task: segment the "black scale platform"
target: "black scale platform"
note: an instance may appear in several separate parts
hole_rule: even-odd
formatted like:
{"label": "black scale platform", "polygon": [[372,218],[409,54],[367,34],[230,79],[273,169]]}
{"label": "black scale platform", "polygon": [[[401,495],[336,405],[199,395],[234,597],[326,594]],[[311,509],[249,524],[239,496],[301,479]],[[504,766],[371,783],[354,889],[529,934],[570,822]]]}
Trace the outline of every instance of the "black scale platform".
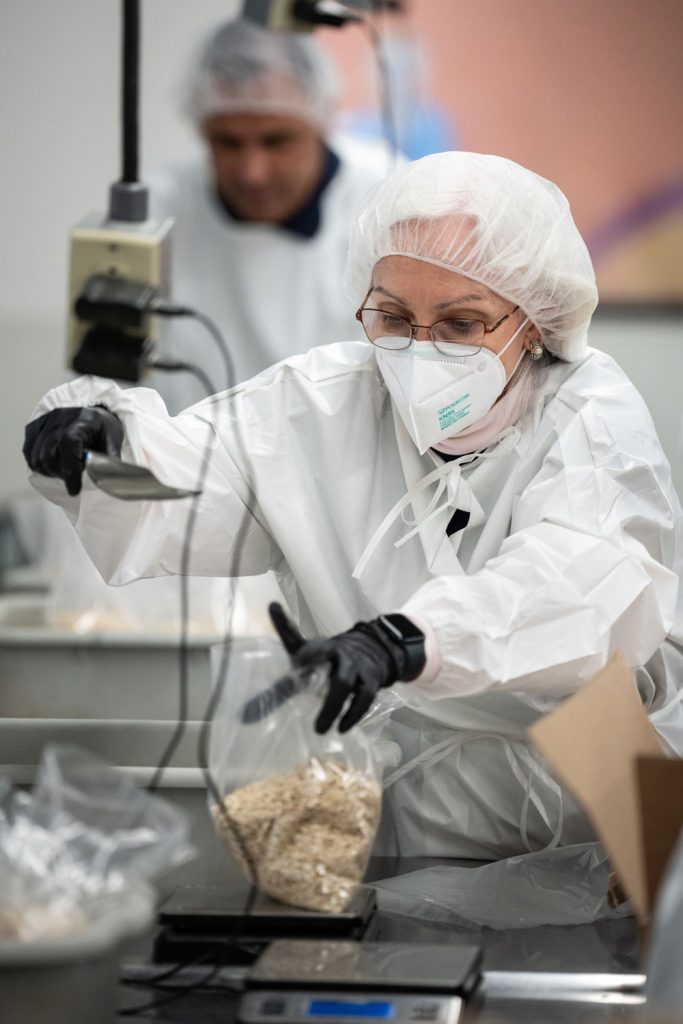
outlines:
{"label": "black scale platform", "polygon": [[162,903],[159,912],[160,928],[154,944],[154,960],[158,963],[181,963],[212,958],[225,964],[247,964],[252,962],[266,946],[276,939],[344,939],[359,940],[372,938],[377,899],[373,889],[361,888],[347,909],[339,913],[321,913],[287,906],[258,893],[247,913],[249,891],[246,887],[237,889],[225,889],[204,887],[180,887]]}

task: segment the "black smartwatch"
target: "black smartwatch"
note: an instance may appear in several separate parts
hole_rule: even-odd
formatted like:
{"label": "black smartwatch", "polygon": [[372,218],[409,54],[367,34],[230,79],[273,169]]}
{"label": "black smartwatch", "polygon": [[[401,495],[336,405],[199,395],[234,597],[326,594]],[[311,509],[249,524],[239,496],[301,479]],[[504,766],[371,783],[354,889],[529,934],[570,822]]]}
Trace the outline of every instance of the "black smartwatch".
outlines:
{"label": "black smartwatch", "polygon": [[390,613],[379,616],[375,621],[391,640],[400,644],[405,654],[405,666],[401,676],[401,681],[411,681],[418,677],[424,669],[426,663],[425,642],[425,634],[407,617],[400,613]]}

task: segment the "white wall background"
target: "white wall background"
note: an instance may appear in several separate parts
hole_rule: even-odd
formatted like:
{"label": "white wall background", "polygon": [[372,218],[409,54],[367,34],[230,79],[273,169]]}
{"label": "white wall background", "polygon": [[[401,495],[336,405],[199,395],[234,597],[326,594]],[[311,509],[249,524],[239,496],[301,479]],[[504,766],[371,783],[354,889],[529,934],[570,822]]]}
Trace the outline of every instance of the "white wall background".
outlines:
{"label": "white wall background", "polygon": [[617,316],[598,310],[591,326],[589,341],[594,347],[604,350],[614,357],[638,388],[648,406],[664,449],[671,464],[673,479],[679,495],[683,500],[683,313],[646,316],[641,313]]}
{"label": "white wall background", "polygon": [[[87,212],[106,208],[108,186],[119,175],[119,2],[115,0],[2,0],[0,7],[0,120],[3,142],[0,170],[0,343],[2,350],[0,421],[0,500],[27,489],[21,449],[24,424],[41,393],[64,378],[65,301],[69,227]],[[143,0],[142,118],[142,170],[188,151],[194,145],[192,133],[177,112],[177,85],[199,36],[214,22],[237,11],[239,0]],[[650,407],[672,466],[679,491],[683,495],[680,383],[683,379],[682,318],[632,319],[597,318],[591,341],[614,355],[638,385]]]}

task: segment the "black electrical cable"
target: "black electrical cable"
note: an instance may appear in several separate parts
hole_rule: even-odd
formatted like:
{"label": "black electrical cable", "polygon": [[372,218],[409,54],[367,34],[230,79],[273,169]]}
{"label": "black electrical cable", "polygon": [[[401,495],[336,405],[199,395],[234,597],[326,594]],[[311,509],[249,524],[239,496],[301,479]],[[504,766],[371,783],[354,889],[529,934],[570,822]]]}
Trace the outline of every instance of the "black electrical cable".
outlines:
{"label": "black electrical cable", "polygon": [[[197,516],[197,510],[210,460],[209,454],[213,446],[213,434],[217,433],[218,402],[221,396],[213,394],[209,399],[213,406],[211,421],[211,430],[203,456],[200,477],[197,487],[200,493],[193,501],[187,523],[180,560],[181,578],[181,631],[184,641],[180,675],[180,712],[175,730],[153,777],[151,787],[157,787],[183,735],[187,719],[187,626],[189,553]],[[202,721],[198,746],[198,759],[208,790],[237,842],[250,870],[252,882],[245,913],[250,913],[256,897],[257,869],[238,825],[227,812],[218,787],[208,766],[208,749],[212,719],[224,691],[229,665],[231,627],[234,602],[232,603],[223,639],[220,664],[215,685]],[[159,301],[153,311],[161,316],[187,316],[195,319],[207,329],[218,346],[223,359],[228,391],[234,380],[234,369],[229,350],[221,333],[210,317],[188,306],[179,306]],[[229,579],[239,579],[242,549],[253,511],[253,488],[249,486],[249,498],[233,544]],[[210,380],[197,366],[183,362],[156,361],[151,365],[158,370],[182,370],[192,373],[200,379],[211,396],[213,388]],[[245,467],[249,466],[249,457],[239,421],[236,417],[236,433],[237,445]]]}
{"label": "black electrical cable", "polygon": [[[238,947],[244,920],[250,915],[258,892],[256,885],[257,869],[240,829],[225,807],[219,788],[209,768],[206,742],[199,747],[198,760],[207,788],[235,839],[248,865],[252,880],[241,917],[237,918],[232,932],[220,949],[220,959],[204,978],[183,986],[179,986],[158,999],[119,1012],[119,1016],[137,1016],[177,1000],[198,989],[207,986],[224,963],[229,951]],[[149,785],[150,790],[158,787],[164,772],[184,734],[187,722],[188,688],[187,658],[188,652],[189,598],[188,588],[190,553],[200,494],[194,498],[184,536],[181,560],[180,685],[179,712],[176,728],[159,762]],[[234,603],[233,603],[224,637],[222,659],[215,688],[203,717],[200,737],[209,737],[211,718],[223,692],[229,667],[229,641]],[[202,463],[197,488],[201,492],[208,470],[219,408],[220,394],[212,398],[211,432],[202,456]],[[210,380],[197,366],[188,363],[157,361],[153,365],[155,369],[192,372],[210,392],[213,390]],[[249,501],[236,535],[231,572],[233,580],[238,575],[243,535],[248,528],[252,507]],[[227,376],[230,382],[234,373],[229,351],[219,330],[212,324],[214,337],[219,343],[225,362]],[[247,456],[239,426],[236,433],[241,454]],[[178,970],[198,961],[191,960],[178,965]],[[163,975],[168,978],[177,972],[175,968]],[[158,978],[150,984],[153,989],[162,978]],[[192,311],[184,310],[182,315],[192,316]]]}
{"label": "black electrical cable", "polygon": [[210,952],[205,951],[197,956],[159,972],[151,978],[130,979],[124,978],[121,983],[127,986],[133,987],[156,988],[164,989],[163,983],[189,967],[193,967],[204,964],[206,960],[208,960],[215,956],[215,950],[208,951]]}
{"label": "black electrical cable", "polygon": [[[196,489],[199,493],[192,501],[181,552],[181,605],[179,651],[179,714],[174,732],[158,764],[149,786],[150,790],[156,789],[184,734],[187,722],[188,692],[189,630],[189,567],[192,537],[194,532],[199,502],[208,471],[216,428],[217,406],[214,407],[209,434],[202,456],[202,463]],[[156,315],[194,318],[206,328],[218,346],[224,365],[228,389],[234,381],[235,373],[229,349],[221,332],[209,317],[188,307],[158,301],[151,309]],[[201,383],[209,397],[214,395],[215,389],[210,379],[198,365],[187,362],[156,360],[148,365],[157,370],[191,373]],[[224,637],[224,643],[230,633],[232,609]],[[239,571],[239,555],[235,564],[234,560],[231,570]],[[244,519],[251,513],[251,508],[247,506]]]}
{"label": "black electrical cable", "polygon": [[[185,972],[196,973],[194,969],[199,961],[195,960],[178,964],[173,969],[177,980],[168,984],[157,982],[152,979],[123,979],[120,983],[129,988],[147,990],[163,994],[175,994],[179,997],[186,994],[192,985],[192,990],[233,992],[243,990],[243,978],[226,981],[221,980],[221,973],[225,965],[213,963],[211,971],[193,981],[186,981],[179,976]],[[204,963],[216,957],[218,949],[214,948],[203,959]],[[254,956],[263,949],[262,945],[252,951]],[[219,976],[214,982],[215,967]]]}
{"label": "black electrical cable", "polygon": [[199,382],[205,390],[208,396],[215,394],[215,389],[208,375],[196,364],[183,361],[155,360],[146,363],[146,368],[172,372],[186,372],[192,374]]}
{"label": "black electrical cable", "polygon": [[[220,410],[221,394],[212,394],[213,388],[208,376],[196,365],[177,361],[155,361],[151,366],[155,369],[192,372],[211,395],[207,402],[211,406],[210,431],[203,454],[197,489],[200,493],[194,498],[184,536],[181,557],[181,595],[179,713],[176,728],[157,766],[150,784],[152,790],[157,787],[181,740],[187,724],[188,680],[189,569],[191,545],[201,493],[208,471]],[[209,793],[235,840],[249,869],[250,885],[242,916],[236,920],[235,926],[228,940],[228,949],[238,944],[243,922],[251,913],[258,893],[258,869],[239,827],[226,808],[219,788],[209,768],[208,751],[213,716],[222,699],[228,674],[231,650],[229,641],[232,632],[233,600],[224,634],[219,668],[213,690],[203,716],[198,743],[198,763]],[[218,346],[223,359],[228,386],[234,383],[235,373],[230,353],[222,333],[210,318],[188,307],[159,303],[153,312],[165,316],[192,317],[204,325]],[[234,537],[230,577],[233,581],[239,577],[243,542],[250,524],[255,497],[251,482],[247,477],[248,495],[243,516]],[[235,422],[235,441],[246,472],[249,465],[249,457],[237,416]]]}
{"label": "black electrical cable", "polygon": [[[383,40],[380,32],[372,18],[353,14],[347,21],[364,26],[368,31],[377,66],[378,76],[380,114],[384,137],[389,151],[392,171],[397,165],[400,154],[397,121],[391,91],[391,84],[388,66],[383,49]],[[402,13],[403,9],[399,4],[393,5],[389,3],[372,2],[373,14],[381,13],[385,10]]]}
{"label": "black electrical cable", "polygon": [[[192,539],[196,522],[199,501],[208,470],[210,453],[214,441],[211,432],[203,452],[200,474],[195,489],[201,493],[192,499],[181,552],[180,581],[180,624],[179,647],[179,708],[175,729],[156,767],[148,786],[149,790],[154,791],[158,786],[183,737],[187,723],[188,698],[189,624],[189,563]],[[190,364],[176,363],[154,363],[156,369],[181,369],[193,373],[210,392],[211,384],[207,376],[197,367]]]}
{"label": "black electrical cable", "polygon": [[[151,312],[156,315],[172,318],[191,318],[202,324],[212,337],[219,349],[224,360],[226,373],[225,387],[229,390],[235,382],[235,374],[231,362],[225,362],[225,356],[228,352],[225,340],[214,322],[206,315],[190,307],[173,304],[164,300],[156,300],[151,307]],[[177,369],[185,369],[196,374],[196,368],[186,364],[178,364]],[[209,382],[208,389],[208,395],[214,394],[216,390]],[[158,362],[154,365],[160,369],[174,368],[169,366],[162,366]]]}
{"label": "black electrical cable", "polygon": [[[328,11],[324,2],[312,4],[306,0],[300,0],[293,5],[292,13],[301,20],[317,25],[328,25],[340,27],[346,24],[355,24],[364,25],[368,30],[378,69],[379,99],[383,132],[390,154],[392,169],[397,165],[400,154],[397,121],[392,98],[390,76],[383,48],[382,36],[372,18],[365,17],[341,4],[331,4]],[[374,15],[389,11],[395,14],[404,12],[404,6],[399,0],[373,0],[370,5]]]}
{"label": "black electrical cable", "polygon": [[[148,788],[153,791],[157,788],[184,735],[187,723],[188,696],[189,624],[189,560],[199,501],[208,470],[215,426],[212,422],[212,430],[202,456],[202,467],[196,488],[200,492],[192,501],[181,552],[181,604],[179,650],[179,709],[175,729],[156,767]],[[231,626],[234,607],[233,603],[223,639],[220,664],[217,676],[217,681],[203,717],[198,742],[198,763],[209,791],[240,848],[251,873],[251,884],[244,911],[244,917],[250,914],[257,895],[257,868],[237,824],[226,809],[219,789],[208,766],[208,747],[212,720],[223,694],[229,668]],[[211,392],[211,381],[197,365],[181,362],[154,361],[154,369],[191,372]],[[236,535],[235,554],[231,567],[231,579],[238,577],[243,535],[247,530],[252,509],[249,503]],[[242,439],[238,429],[243,454]],[[224,342],[218,331],[217,336]],[[228,372],[233,372],[230,364]]]}
{"label": "black electrical cable", "polygon": [[377,65],[378,74],[380,109],[385,138],[390,153],[393,170],[397,165],[400,153],[399,146],[397,121],[391,91],[391,84],[388,66],[383,48],[383,38],[377,27],[371,19],[364,19],[364,24],[368,30]]}
{"label": "black electrical cable", "polygon": [[[118,1011],[117,1017],[132,1017],[141,1016],[149,1011],[171,1004],[195,992],[234,992],[243,990],[242,979],[231,979],[232,983],[212,984],[213,980],[224,968],[227,954],[233,947],[231,942],[218,942],[218,947],[161,972],[148,979],[124,979],[123,984],[132,988],[148,988],[163,994],[144,1003]],[[205,975],[187,984],[164,985],[163,982],[190,968],[196,967],[217,956],[216,961]]]}
{"label": "black electrical cable", "polygon": [[139,96],[140,9],[139,0],[123,0],[122,44],[122,103],[121,107],[122,123],[122,183],[137,183],[139,164],[139,127],[138,118]]}
{"label": "black electrical cable", "polygon": [[223,965],[221,960],[210,967],[205,977],[173,990],[137,1006],[117,1011],[117,1016],[124,1017],[136,1017],[174,1002],[206,986],[218,973]]}
{"label": "black electrical cable", "polygon": [[[163,994],[142,1004],[117,1011],[117,1017],[140,1017],[148,1012],[176,1002],[195,992],[234,992],[242,990],[243,984],[212,984],[213,979],[220,973],[224,966],[224,957],[231,947],[227,944],[222,944],[220,951],[213,950],[211,955],[221,954],[220,958],[204,976],[188,984],[165,988],[157,985],[152,981],[126,982],[130,986],[158,988]],[[177,966],[171,973],[185,969],[188,965],[197,964],[197,959]]]}

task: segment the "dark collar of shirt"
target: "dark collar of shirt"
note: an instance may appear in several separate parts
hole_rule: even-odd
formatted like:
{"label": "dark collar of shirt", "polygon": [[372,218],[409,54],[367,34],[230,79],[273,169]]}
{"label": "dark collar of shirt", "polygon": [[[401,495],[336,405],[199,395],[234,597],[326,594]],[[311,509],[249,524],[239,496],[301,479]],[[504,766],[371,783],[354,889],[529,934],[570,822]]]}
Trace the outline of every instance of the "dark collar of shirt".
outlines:
{"label": "dark collar of shirt", "polygon": [[[312,238],[319,230],[321,218],[321,199],[324,192],[338,171],[340,164],[338,156],[329,147],[324,147],[325,161],[320,179],[313,193],[302,207],[286,220],[273,225],[283,230],[304,238]],[[236,222],[249,223],[248,219],[241,217],[222,197],[217,196],[220,206],[227,215]]]}
{"label": "dark collar of shirt", "polygon": [[[446,533],[448,538],[466,528],[470,519],[470,512],[462,509],[456,508],[446,527]],[[432,449],[442,460],[448,462],[460,457],[453,454],[447,453]]]}

